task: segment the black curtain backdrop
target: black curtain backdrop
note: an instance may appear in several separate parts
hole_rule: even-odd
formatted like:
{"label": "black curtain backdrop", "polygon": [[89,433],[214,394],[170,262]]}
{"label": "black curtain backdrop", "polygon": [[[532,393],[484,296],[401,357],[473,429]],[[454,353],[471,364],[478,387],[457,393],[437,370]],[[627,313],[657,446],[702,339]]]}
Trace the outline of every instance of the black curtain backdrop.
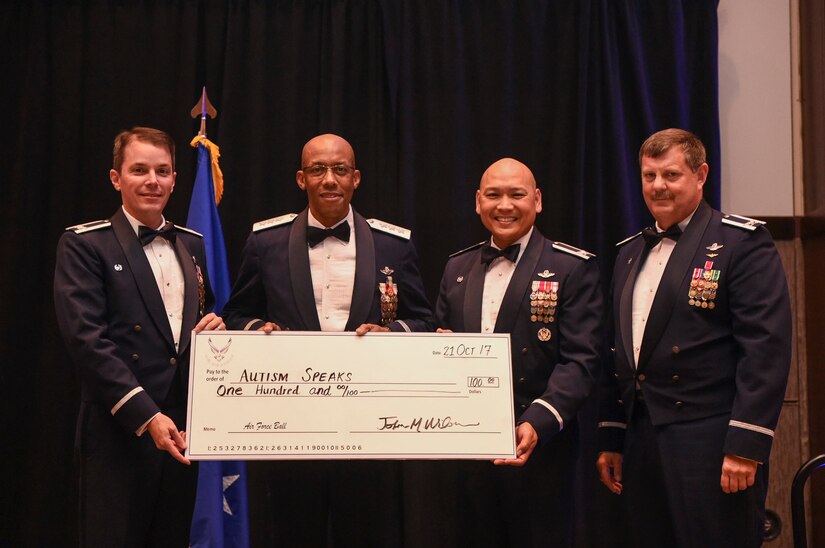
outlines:
{"label": "black curtain backdrop", "polygon": [[[252,222],[303,209],[307,200],[293,181],[303,143],[317,133],[336,132],[352,142],[363,178],[353,202],[359,212],[411,228],[419,250],[424,280],[433,301],[447,255],[485,237],[474,209],[474,193],[484,168],[501,157],[512,156],[531,166],[545,199],[537,224],[545,235],[598,253],[606,282],[612,267],[614,243],[651,222],[639,190],[637,151],[645,136],[673,125],[695,131],[708,147],[711,171],[705,197],[718,206],[720,165],[717,87],[717,0],[480,0],[133,1],[32,2],[0,5],[0,107],[4,108],[0,143],[0,194],[4,204],[0,221],[0,302],[5,319],[0,341],[4,472],[0,544],[18,546],[75,546],[76,510],[72,452],[79,384],[57,333],[51,296],[55,244],[65,226],[108,217],[121,202],[108,181],[113,135],[137,124],[167,129],[178,142],[176,190],[167,209],[167,219],[185,222],[197,154],[188,145],[199,124],[188,116],[204,84],[220,116],[208,126],[209,137],[220,145],[226,189],[220,209],[233,274]],[[595,481],[593,405],[582,411],[582,443],[576,535],[579,546],[624,546],[618,503]],[[430,463],[409,463],[407,480],[421,488],[406,491],[405,533],[410,546],[444,546],[450,521],[449,495],[434,503],[423,495],[438,494],[442,486],[426,486]],[[434,504],[445,512],[434,524],[424,509]]]}

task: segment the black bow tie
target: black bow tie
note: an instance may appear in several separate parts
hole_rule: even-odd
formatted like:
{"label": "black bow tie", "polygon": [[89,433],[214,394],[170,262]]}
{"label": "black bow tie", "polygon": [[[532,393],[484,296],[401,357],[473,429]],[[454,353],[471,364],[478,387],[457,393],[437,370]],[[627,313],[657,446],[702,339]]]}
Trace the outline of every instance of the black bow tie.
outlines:
{"label": "black bow tie", "polygon": [[155,230],[145,226],[140,226],[139,229],[138,235],[142,245],[145,246],[152,242],[157,236],[167,239],[170,243],[174,244],[177,236],[173,230],[174,225],[170,222],[167,221],[160,230]]}
{"label": "black bow tie", "polygon": [[647,227],[642,230],[642,235],[648,248],[652,248],[659,244],[664,238],[668,238],[677,241],[682,233],[682,232],[677,223],[675,224],[667,230],[662,232],[657,232],[654,227]]}
{"label": "black bow tie", "polygon": [[350,241],[350,224],[345,220],[344,222],[333,228],[322,229],[317,227],[309,226],[307,228],[307,242],[310,247],[314,247],[328,237],[332,236],[346,243]]}
{"label": "black bow tie", "polygon": [[494,260],[499,257],[504,257],[515,264],[520,250],[520,244],[514,244],[503,250],[497,249],[488,243],[482,248],[481,259],[482,263],[489,265]]}

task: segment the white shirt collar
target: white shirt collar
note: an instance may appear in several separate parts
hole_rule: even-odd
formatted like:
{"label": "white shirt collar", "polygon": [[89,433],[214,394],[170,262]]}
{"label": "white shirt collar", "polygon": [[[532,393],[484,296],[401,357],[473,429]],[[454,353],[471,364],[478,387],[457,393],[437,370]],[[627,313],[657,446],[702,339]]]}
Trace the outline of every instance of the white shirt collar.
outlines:
{"label": "white shirt collar", "polygon": [[[698,209],[698,205],[693,211],[693,212],[680,222],[676,224],[683,233],[690,222],[692,218]],[[656,221],[655,226],[657,232],[662,232],[664,231],[658,224]]]}
{"label": "white shirt collar", "polygon": [[354,216],[353,211],[351,206],[349,206],[348,212],[346,217],[340,221],[336,223],[331,227],[326,227],[315,218],[310,210],[308,208],[308,226],[311,226],[323,229],[330,228],[334,228],[346,221],[348,222],[352,232],[354,225]]}
{"label": "white shirt collar", "polygon": [[[534,227],[531,227],[529,231],[523,236],[510,245],[520,244],[519,253],[514,264],[517,264],[521,257],[524,253],[531,237]],[[492,247],[496,249],[502,249],[494,243],[492,235],[490,241]]]}
{"label": "white shirt collar", "polygon": [[[127,212],[123,206],[121,206],[124,214],[127,220],[133,229],[136,235],[139,235],[139,226],[146,226],[131,215]],[[165,217],[162,214],[160,225],[154,228],[159,231],[166,223]]]}

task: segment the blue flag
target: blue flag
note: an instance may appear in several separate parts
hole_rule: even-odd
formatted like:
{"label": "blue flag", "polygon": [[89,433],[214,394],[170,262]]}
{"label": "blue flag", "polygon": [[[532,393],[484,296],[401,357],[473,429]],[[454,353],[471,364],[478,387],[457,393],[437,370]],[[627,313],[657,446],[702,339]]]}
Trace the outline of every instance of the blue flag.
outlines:
{"label": "blue flag", "polygon": [[[249,548],[249,538],[245,461],[202,461],[199,466],[197,494],[190,534],[190,547],[195,548]],[[198,136],[191,143],[198,148],[197,171],[186,226],[203,234],[206,253],[208,275],[216,301],[215,312],[219,314],[229,297],[231,287],[222,229],[217,207],[216,192],[219,199],[223,190],[222,176],[217,163],[219,148],[203,136]],[[215,174],[213,179],[213,165]]]}

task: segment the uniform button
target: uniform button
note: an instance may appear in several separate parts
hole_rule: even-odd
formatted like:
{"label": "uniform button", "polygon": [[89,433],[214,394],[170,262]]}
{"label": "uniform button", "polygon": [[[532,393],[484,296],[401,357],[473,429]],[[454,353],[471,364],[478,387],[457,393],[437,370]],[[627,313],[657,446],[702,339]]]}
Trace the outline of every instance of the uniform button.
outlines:
{"label": "uniform button", "polygon": [[679,346],[673,346],[672,348],[672,352],[673,354],[677,354],[681,351],[680,350]]}
{"label": "uniform button", "polygon": [[523,404],[520,406],[521,410],[526,410],[528,406]]}
{"label": "uniform button", "polygon": [[519,378],[518,382],[521,383],[522,383],[526,382],[526,378],[522,377],[520,378]]}
{"label": "uniform button", "polygon": [[135,324],[133,327],[133,331],[137,333],[140,333],[142,329],[142,326],[139,324]]}
{"label": "uniform button", "polygon": [[139,359],[139,355],[136,353],[134,354],[132,354],[131,358],[133,361],[137,361]]}
{"label": "uniform button", "polygon": [[523,347],[521,351],[522,354],[525,355],[529,352],[528,351],[527,347]]}
{"label": "uniform button", "polygon": [[617,399],[617,403],[619,406],[623,406],[624,404],[623,400],[619,399],[618,401]]}
{"label": "uniform button", "polygon": [[619,377],[618,373],[614,373],[614,376],[617,380]]}
{"label": "uniform button", "polygon": [[680,376],[678,375],[673,375],[672,378],[673,382],[678,382],[680,380]]}
{"label": "uniform button", "polygon": [[642,382],[646,380],[646,376],[644,374],[640,374],[639,376],[638,374],[638,380]]}
{"label": "uniform button", "polygon": [[677,408],[682,408],[684,404],[682,401],[677,401],[676,400],[675,405]]}
{"label": "uniform button", "polygon": [[174,358],[170,358],[169,363],[171,366],[175,366],[177,365],[177,361],[176,358],[172,357]]}

